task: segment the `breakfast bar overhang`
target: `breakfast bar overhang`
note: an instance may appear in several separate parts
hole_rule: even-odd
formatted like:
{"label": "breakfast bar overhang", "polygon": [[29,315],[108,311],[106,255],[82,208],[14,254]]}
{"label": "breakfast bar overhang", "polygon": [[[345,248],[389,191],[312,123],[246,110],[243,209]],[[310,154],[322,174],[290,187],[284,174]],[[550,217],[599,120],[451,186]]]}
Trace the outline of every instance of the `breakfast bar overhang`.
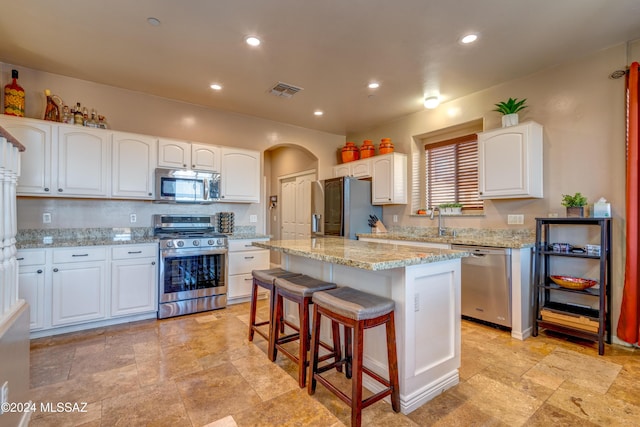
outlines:
{"label": "breakfast bar overhang", "polygon": [[[469,254],[465,252],[441,249],[356,241],[339,238],[313,238],[308,239],[254,242],[255,246],[282,252],[281,264],[284,269],[389,298],[395,301],[396,334],[400,383],[401,412],[407,414],[459,382],[461,326],[461,258]],[[383,376],[387,375],[386,339],[384,328],[377,327],[365,332],[364,362],[366,366]],[[364,384],[370,391],[377,392],[380,386],[365,375]],[[287,315],[297,322],[296,310],[287,310]],[[331,330],[323,326],[323,331]]]}

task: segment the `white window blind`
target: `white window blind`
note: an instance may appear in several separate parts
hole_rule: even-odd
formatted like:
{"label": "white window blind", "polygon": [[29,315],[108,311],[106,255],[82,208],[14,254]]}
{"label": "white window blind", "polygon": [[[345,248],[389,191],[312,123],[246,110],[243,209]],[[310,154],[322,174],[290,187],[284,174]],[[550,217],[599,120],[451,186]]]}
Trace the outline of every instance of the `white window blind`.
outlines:
{"label": "white window blind", "polygon": [[425,145],[426,159],[426,195],[427,207],[434,207],[444,203],[461,203],[465,210],[483,209],[483,201],[479,199],[478,189],[477,134],[471,134],[460,137],[432,144]]}

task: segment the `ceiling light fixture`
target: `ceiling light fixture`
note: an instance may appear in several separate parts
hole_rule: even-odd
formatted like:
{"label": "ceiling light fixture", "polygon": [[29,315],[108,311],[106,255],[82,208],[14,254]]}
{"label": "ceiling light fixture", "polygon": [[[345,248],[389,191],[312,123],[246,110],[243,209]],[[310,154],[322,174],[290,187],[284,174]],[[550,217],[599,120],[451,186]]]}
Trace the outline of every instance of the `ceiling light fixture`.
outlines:
{"label": "ceiling light fixture", "polygon": [[151,26],[159,26],[161,23],[162,22],[158,19],[154,17],[149,17],[148,16],[147,21]]}
{"label": "ceiling light fixture", "polygon": [[478,35],[476,34],[470,34],[463,36],[460,40],[460,42],[463,44],[469,44],[474,42],[478,39]]}
{"label": "ceiling light fixture", "polygon": [[376,82],[372,82],[368,84],[368,88],[371,89],[375,89],[379,88],[380,84]]}
{"label": "ceiling light fixture", "polygon": [[245,42],[249,45],[255,47],[260,45],[261,44],[261,40],[258,38],[254,36],[248,36],[245,38]]}
{"label": "ceiling light fixture", "polygon": [[424,104],[425,108],[429,109],[433,109],[437,107],[439,105],[440,101],[438,97],[436,96],[431,96],[426,98],[425,97]]}
{"label": "ceiling light fixture", "polygon": [[212,89],[218,91],[222,89],[222,86],[218,84],[211,84],[210,87]]}
{"label": "ceiling light fixture", "polygon": [[317,110],[315,112],[314,110],[314,115],[317,116],[322,116],[324,114],[323,111]]}

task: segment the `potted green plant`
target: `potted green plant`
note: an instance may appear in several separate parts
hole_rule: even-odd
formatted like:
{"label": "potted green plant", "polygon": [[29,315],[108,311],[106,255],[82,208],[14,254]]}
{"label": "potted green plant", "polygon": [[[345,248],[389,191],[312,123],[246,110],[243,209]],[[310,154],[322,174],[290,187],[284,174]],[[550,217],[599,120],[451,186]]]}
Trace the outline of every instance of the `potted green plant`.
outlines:
{"label": "potted green plant", "polygon": [[496,111],[503,114],[502,121],[502,127],[507,127],[517,125],[519,122],[518,112],[522,110],[527,107],[526,103],[526,99],[519,100],[516,98],[509,98],[507,101],[494,104],[497,108],[492,111]]}
{"label": "potted green plant", "polygon": [[566,217],[584,217],[584,207],[587,203],[587,198],[578,192],[573,195],[563,194],[561,204],[566,207]]}
{"label": "potted green plant", "polygon": [[445,215],[461,214],[461,212],[462,204],[458,203],[445,203],[438,206],[441,213]]}

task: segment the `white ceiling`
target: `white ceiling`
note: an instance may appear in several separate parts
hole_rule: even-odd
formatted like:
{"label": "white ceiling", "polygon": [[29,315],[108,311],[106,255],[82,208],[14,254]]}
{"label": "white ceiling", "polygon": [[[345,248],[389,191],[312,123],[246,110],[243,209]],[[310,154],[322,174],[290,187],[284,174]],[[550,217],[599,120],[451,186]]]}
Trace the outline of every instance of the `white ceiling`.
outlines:
{"label": "white ceiling", "polygon": [[[6,3],[0,14],[0,61],[220,109],[227,110],[338,134],[364,131],[377,124],[422,109],[424,95],[439,94],[444,102],[623,42],[640,38],[640,0],[168,0],[29,0]],[[279,81],[304,88],[290,100],[269,95],[267,90]],[[479,32],[480,38],[474,45],[462,46],[457,40],[468,32]],[[264,41],[258,49],[245,46],[244,38],[253,33]],[[158,17],[162,25],[155,27],[147,24],[147,17]],[[208,88],[211,83],[221,83],[225,88],[217,93]],[[381,87],[374,91],[366,87],[371,80],[380,81]],[[315,118],[313,110],[322,109],[326,115]]]}

